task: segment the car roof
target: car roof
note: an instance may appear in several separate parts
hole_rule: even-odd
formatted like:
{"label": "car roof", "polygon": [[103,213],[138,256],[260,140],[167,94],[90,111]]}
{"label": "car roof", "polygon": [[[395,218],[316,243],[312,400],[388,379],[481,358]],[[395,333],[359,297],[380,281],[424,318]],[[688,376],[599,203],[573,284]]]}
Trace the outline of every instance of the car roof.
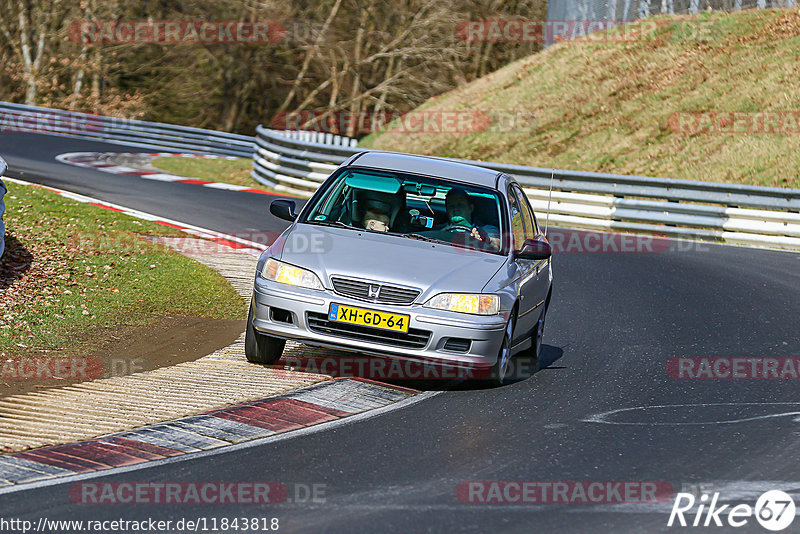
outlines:
{"label": "car roof", "polygon": [[376,151],[368,151],[357,157],[351,162],[350,166],[364,167],[401,172],[406,172],[450,179],[476,185],[495,188],[497,181],[498,171],[445,159],[435,157]]}

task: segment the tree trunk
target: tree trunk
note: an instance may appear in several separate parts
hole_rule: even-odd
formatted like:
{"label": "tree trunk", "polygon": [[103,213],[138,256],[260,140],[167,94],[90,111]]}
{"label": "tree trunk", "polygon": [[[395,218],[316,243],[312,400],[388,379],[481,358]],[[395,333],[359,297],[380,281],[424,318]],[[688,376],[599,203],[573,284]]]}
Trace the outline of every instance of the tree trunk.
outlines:
{"label": "tree trunk", "polygon": [[348,121],[348,126],[346,134],[349,138],[355,136],[355,129],[358,122],[357,118],[360,111],[361,99],[357,98],[361,84],[360,67],[365,26],[369,12],[365,10],[362,12],[359,23],[359,27],[357,31],[354,50],[354,71],[353,82],[351,86],[350,101],[351,99],[350,111],[355,120]]}
{"label": "tree trunk", "polygon": [[23,76],[26,86],[25,105],[35,105],[37,96],[36,74],[34,71],[34,61],[32,57],[32,52],[30,44],[30,30],[25,12],[22,8],[19,15],[20,40],[23,64]]}
{"label": "tree trunk", "polygon": [[285,111],[294,99],[298,89],[304,78],[313,58],[318,52],[319,47],[326,32],[339,10],[342,0],[337,0],[330,12],[320,32],[312,46],[307,52],[300,70],[295,79],[289,92],[276,113],[278,115]]}

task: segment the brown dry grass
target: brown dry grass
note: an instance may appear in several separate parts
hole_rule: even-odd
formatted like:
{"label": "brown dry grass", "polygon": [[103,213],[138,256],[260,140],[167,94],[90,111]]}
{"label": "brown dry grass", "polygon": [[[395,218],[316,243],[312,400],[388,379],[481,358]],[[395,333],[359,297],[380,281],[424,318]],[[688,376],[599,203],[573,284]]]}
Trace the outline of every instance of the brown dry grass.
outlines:
{"label": "brown dry grass", "polygon": [[800,188],[800,134],[702,131],[678,132],[676,114],[686,112],[737,112],[792,111],[800,113],[800,9],[784,9],[652,18],[655,29],[644,38],[625,42],[562,42],[467,85],[426,102],[420,110],[473,110],[504,118],[483,131],[471,133],[410,133],[389,131],[366,138],[363,145],[382,149],[546,167]]}

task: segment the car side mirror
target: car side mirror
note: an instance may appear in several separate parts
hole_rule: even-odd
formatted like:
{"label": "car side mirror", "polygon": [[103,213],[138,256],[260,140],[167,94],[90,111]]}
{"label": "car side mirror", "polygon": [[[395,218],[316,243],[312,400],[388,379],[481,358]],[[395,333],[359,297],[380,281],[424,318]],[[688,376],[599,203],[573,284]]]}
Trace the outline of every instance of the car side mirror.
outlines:
{"label": "car side mirror", "polygon": [[546,260],[552,256],[552,249],[547,239],[543,237],[539,239],[527,239],[525,240],[521,249],[515,252],[515,257],[519,259],[530,260]]}
{"label": "car side mirror", "polygon": [[270,213],[275,216],[281,219],[292,222],[296,219],[295,209],[296,205],[294,201],[282,199],[278,199],[271,202],[270,207]]}

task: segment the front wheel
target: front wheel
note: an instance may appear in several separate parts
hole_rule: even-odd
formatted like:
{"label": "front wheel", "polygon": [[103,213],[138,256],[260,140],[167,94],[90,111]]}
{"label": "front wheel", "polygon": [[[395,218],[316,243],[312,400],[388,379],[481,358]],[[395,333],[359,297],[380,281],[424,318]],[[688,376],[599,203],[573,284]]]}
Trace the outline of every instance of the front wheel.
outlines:
{"label": "front wheel", "polygon": [[531,371],[534,373],[540,370],[540,359],[543,342],[543,337],[544,333],[546,316],[550,299],[548,298],[542,306],[542,309],[532,334],[531,347],[525,350],[521,355],[524,358],[528,358],[531,363]]}
{"label": "front wheel", "polygon": [[514,316],[512,315],[507,324],[504,334],[503,341],[498,354],[497,360],[490,370],[489,375],[485,382],[491,386],[498,387],[505,385],[511,358],[511,344],[514,328]]}
{"label": "front wheel", "polygon": [[259,333],[254,327],[253,323],[254,315],[254,303],[251,302],[247,323],[245,338],[245,353],[246,357],[249,362],[264,364],[271,364],[280,358],[283,352],[285,345],[285,340]]}

